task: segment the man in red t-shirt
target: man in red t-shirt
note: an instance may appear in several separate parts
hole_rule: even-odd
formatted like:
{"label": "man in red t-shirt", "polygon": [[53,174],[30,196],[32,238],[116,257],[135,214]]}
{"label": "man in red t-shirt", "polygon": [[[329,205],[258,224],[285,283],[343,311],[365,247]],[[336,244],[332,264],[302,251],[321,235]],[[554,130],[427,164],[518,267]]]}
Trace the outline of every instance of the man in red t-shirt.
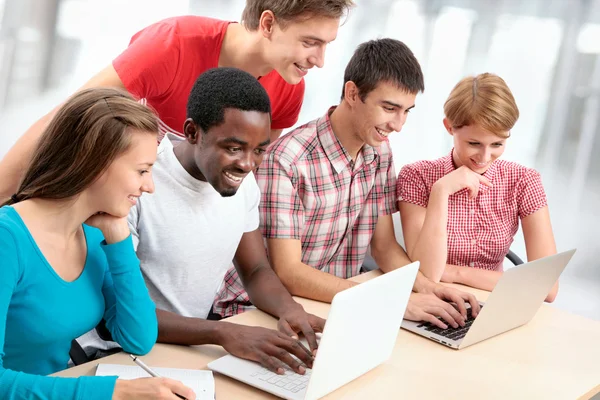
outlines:
{"label": "man in red t-shirt", "polygon": [[[271,101],[272,115],[271,140],[277,139],[283,129],[296,124],[304,96],[304,77],[311,67],[323,67],[325,46],[336,38],[340,20],[354,4],[353,0],[305,0],[301,1],[283,0],[247,0],[240,24],[197,16],[186,16],[167,19],[152,25],[134,35],[128,48],[109,65],[85,84],[82,88],[99,87],[122,87],[155,109],[161,120],[161,138],[167,132],[181,135],[186,112],[185,107],[192,85],[202,72],[215,67],[237,67],[257,77],[266,90]],[[0,163],[0,200],[7,198],[15,192],[22,173],[29,161],[36,142],[55,112],[57,108],[36,122],[17,142]]]}

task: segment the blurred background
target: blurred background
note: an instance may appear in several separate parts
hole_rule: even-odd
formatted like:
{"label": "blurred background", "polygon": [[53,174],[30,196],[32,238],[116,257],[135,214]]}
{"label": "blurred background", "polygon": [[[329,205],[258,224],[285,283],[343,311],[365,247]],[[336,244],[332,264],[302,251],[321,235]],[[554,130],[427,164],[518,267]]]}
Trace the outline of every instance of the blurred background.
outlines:
{"label": "blurred background", "polygon": [[[442,126],[443,104],[452,87],[465,75],[492,72],[504,77],[514,94],[522,114],[508,142],[504,158],[535,168],[541,172],[548,195],[553,226],[559,251],[576,247],[578,251],[561,278],[561,288],[554,306],[600,321],[600,157],[593,157],[600,149],[600,0],[356,0],[357,6],[341,26],[336,41],[327,47],[325,68],[311,70],[306,79],[306,96],[298,124],[322,116],[330,105],[337,104],[341,91],[344,68],[358,43],[378,37],[392,37],[403,41],[413,50],[423,67],[426,87],[402,132],[390,136],[398,171],[403,164],[422,159],[433,159],[449,154],[452,140]],[[32,123],[60,102],[106,65],[126,47],[132,35],[147,25],[170,16],[194,14],[238,21],[245,3],[240,0],[0,0],[0,159]],[[527,257],[520,232],[511,249],[523,258]]]}

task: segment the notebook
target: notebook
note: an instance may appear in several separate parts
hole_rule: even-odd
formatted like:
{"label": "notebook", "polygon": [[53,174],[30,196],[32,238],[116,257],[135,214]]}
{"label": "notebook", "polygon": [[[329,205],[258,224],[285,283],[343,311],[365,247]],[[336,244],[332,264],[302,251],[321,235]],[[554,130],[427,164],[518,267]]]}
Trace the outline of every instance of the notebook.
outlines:
{"label": "notebook", "polygon": [[[215,384],[212,371],[200,370],[151,367],[155,372],[162,376],[180,381],[185,385],[192,389],[196,394],[196,400],[215,400]],[[151,376],[140,367],[135,365],[99,364],[96,371],[96,376],[117,376],[121,379],[131,380],[132,379],[149,377]]]}

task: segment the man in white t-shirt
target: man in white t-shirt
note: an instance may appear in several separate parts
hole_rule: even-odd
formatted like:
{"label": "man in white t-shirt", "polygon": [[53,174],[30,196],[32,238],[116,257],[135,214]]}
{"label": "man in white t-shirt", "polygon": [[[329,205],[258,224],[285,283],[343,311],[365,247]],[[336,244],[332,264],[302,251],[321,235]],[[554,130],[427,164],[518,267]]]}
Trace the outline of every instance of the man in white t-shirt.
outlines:
{"label": "man in white t-shirt", "polygon": [[[269,265],[259,227],[258,208],[260,193],[252,172],[258,166],[269,143],[271,113],[269,97],[259,82],[250,74],[234,68],[218,68],[207,71],[198,78],[189,96],[184,127],[185,141],[168,135],[159,146],[157,161],[151,169],[155,184],[155,194],[131,200],[135,203],[128,218],[145,280],[156,306],[159,324],[159,342],[193,345],[218,344],[234,355],[259,362],[274,371],[283,373],[284,362],[300,373],[304,373],[305,366],[312,367],[313,355],[317,346],[315,331],[322,331],[324,320],[306,312],[293,299]],[[279,319],[279,331],[208,320],[214,297],[232,260],[254,305]],[[310,349],[303,346],[296,338],[301,333],[307,337]],[[139,173],[151,171],[146,165]]]}

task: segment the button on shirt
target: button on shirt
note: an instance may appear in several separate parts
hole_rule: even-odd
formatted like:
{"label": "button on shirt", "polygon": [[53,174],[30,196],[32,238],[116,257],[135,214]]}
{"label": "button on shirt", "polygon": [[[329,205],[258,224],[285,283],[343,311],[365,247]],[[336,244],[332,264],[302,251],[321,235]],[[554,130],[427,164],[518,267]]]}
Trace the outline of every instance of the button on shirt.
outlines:
{"label": "button on shirt", "polygon": [[[314,268],[341,278],[348,278],[358,275],[379,216],[393,214],[397,209],[395,199],[396,175],[389,143],[385,141],[378,149],[365,144],[354,161],[336,137],[331,127],[329,116],[333,108],[326,115],[303,126],[286,135],[273,145],[264,159],[256,175],[257,182],[261,190],[260,215],[262,232],[265,238],[299,239],[302,246],[302,262]],[[215,311],[224,316],[239,312],[239,303],[248,299],[234,270],[227,274],[225,284],[215,304]]]}
{"label": "button on shirt", "polygon": [[[448,264],[502,271],[503,261],[518,229],[519,220],[548,205],[539,172],[513,162],[496,159],[484,174],[493,184],[491,188],[484,185],[479,185],[479,192],[476,198],[470,200],[467,188],[448,197],[448,221],[447,225],[448,241]],[[426,208],[433,184],[438,180],[456,169],[454,165],[451,151],[448,156],[432,161],[421,161],[404,166],[399,174],[397,188],[397,199],[403,201]]]}

